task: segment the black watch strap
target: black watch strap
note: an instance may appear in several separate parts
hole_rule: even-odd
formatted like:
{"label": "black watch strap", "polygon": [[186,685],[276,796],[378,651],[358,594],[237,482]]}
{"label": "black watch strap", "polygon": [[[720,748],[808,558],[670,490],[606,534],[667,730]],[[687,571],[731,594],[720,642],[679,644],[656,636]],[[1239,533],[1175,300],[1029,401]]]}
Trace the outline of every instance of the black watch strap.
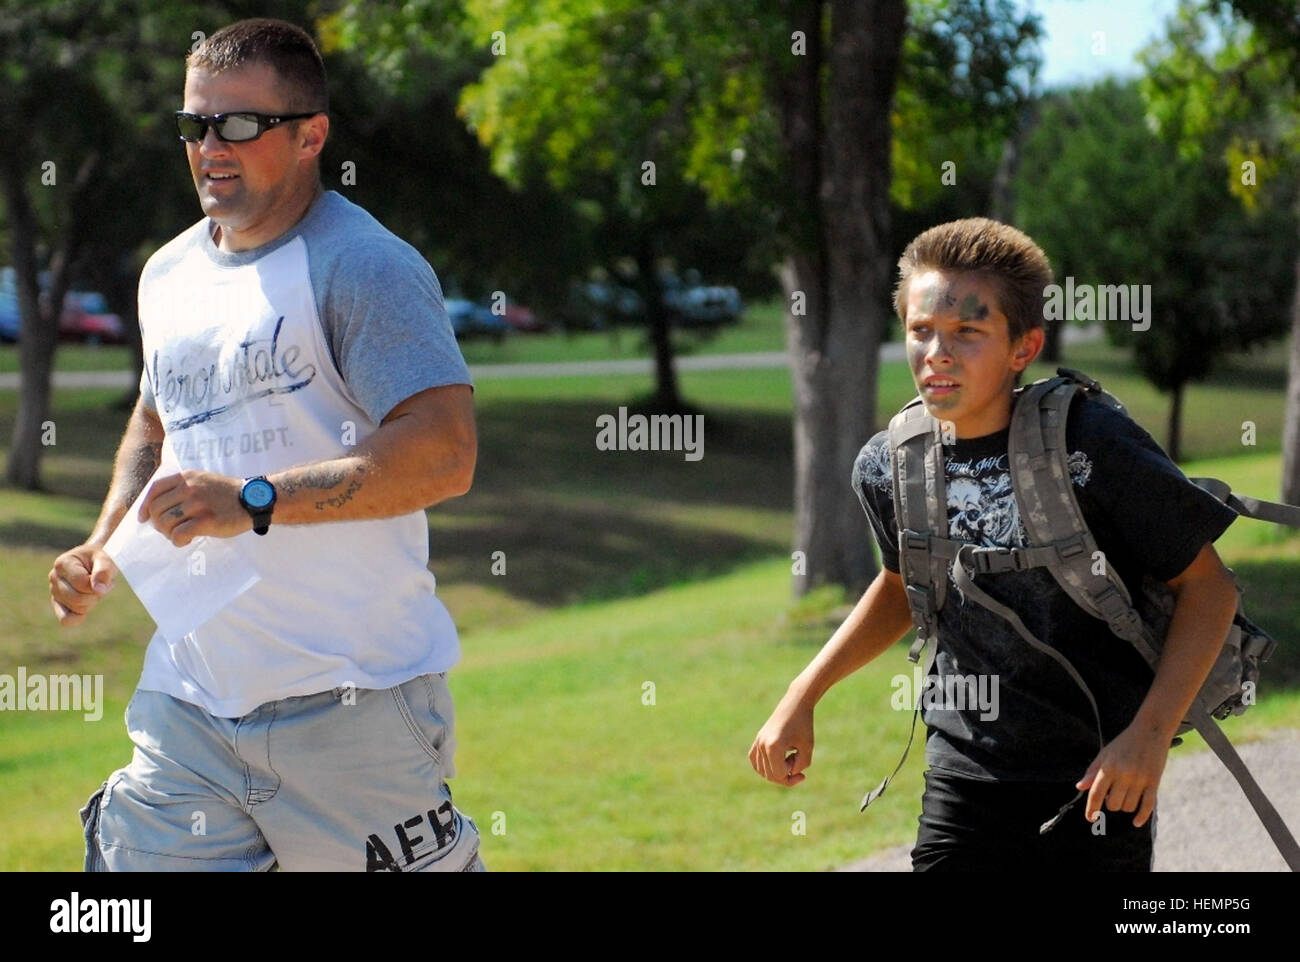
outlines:
{"label": "black watch strap", "polygon": [[[264,535],[268,532],[275,503],[277,499],[274,487],[264,475],[245,479],[244,484],[240,492],[240,503],[251,516],[253,523],[253,531],[259,535]],[[263,505],[255,506],[246,501],[246,494],[250,485],[260,482],[270,489],[270,501]]]}

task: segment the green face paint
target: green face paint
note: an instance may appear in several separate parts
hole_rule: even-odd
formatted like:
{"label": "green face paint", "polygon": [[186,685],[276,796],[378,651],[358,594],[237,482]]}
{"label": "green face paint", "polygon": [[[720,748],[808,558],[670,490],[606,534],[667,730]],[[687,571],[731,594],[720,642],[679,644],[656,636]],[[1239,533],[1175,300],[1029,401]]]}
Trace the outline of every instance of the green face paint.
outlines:
{"label": "green face paint", "polygon": [[989,315],[989,307],[982,303],[976,294],[968,294],[961,302],[959,308],[959,316],[961,320],[985,320]]}

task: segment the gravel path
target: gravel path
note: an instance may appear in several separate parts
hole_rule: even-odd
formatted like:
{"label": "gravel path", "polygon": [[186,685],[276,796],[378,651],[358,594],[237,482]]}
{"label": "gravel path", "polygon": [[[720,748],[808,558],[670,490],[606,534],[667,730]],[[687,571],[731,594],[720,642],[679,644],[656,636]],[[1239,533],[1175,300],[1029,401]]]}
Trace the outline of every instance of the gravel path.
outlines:
{"label": "gravel path", "polygon": [[[1155,854],[1155,872],[1209,871],[1244,872],[1265,871],[1287,871],[1287,867],[1236,782],[1215,755],[1207,749],[1186,755],[1181,747],[1173,749],[1160,785]],[[1272,733],[1266,740],[1233,744],[1294,835],[1300,836],[1300,729],[1287,729]],[[910,871],[910,843],[894,847],[845,867],[841,871]],[[1223,727],[1231,739],[1230,721]]]}

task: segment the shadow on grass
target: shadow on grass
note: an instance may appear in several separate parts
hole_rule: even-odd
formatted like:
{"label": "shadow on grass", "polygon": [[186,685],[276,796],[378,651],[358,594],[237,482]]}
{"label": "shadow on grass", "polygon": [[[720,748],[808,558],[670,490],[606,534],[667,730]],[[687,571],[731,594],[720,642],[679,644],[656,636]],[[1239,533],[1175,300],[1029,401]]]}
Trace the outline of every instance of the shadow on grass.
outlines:
{"label": "shadow on grass", "polygon": [[[618,410],[605,400],[500,404],[487,405],[479,421],[480,457],[471,493],[434,509],[437,521],[431,528],[431,567],[450,582],[483,584],[538,604],[551,605],[637,594],[682,581],[722,574],[745,562],[787,552],[792,479],[789,419],[777,415],[705,410],[703,458],[686,462],[682,452],[600,451],[595,448],[596,416]],[[493,551],[505,551],[507,577],[497,577],[490,571]]]}
{"label": "shadow on grass", "polygon": [[603,414],[617,415],[618,404],[602,399],[485,404],[479,418],[479,458],[472,494],[515,495],[532,489],[608,500],[627,496],[687,504],[709,504],[788,511],[791,503],[792,467],[791,423],[787,415],[704,409],[702,458],[687,462],[683,452],[603,451],[596,449],[596,418]]}
{"label": "shadow on grass", "polygon": [[80,526],[75,527],[36,523],[24,520],[17,520],[0,523],[0,545],[21,548],[46,548],[59,553],[83,542],[88,534],[85,528]]}
{"label": "shadow on grass", "polygon": [[[525,495],[510,500],[478,498],[478,519],[486,506],[491,520],[435,527],[430,534],[431,568],[449,584],[477,583],[541,605],[559,605],[638,594],[683,581],[702,579],[722,574],[742,563],[786,552],[786,542],[671,522],[661,518],[644,518],[595,504],[556,505],[552,500]],[[493,554],[504,552],[505,577],[492,574]]]}

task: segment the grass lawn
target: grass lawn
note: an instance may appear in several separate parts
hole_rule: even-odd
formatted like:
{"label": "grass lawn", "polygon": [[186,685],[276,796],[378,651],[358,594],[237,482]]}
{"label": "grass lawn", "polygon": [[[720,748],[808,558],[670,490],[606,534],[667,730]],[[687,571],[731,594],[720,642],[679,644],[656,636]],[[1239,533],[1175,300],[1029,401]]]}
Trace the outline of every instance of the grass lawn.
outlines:
{"label": "grass lawn", "polygon": [[[480,464],[472,493],[429,512],[433,563],[444,597],[462,629],[464,661],[450,676],[458,707],[457,803],[479,821],[491,869],[817,869],[833,867],[914,837],[924,760],[916,746],[895,787],[864,816],[856,812],[861,795],[891,770],[906,740],[910,714],[889,710],[890,677],[908,671],[905,644],[836,687],[819,706],[815,762],[808,781],[790,792],[759,781],[745,758],[751,739],[789,682],[832,631],[846,599],[827,589],[794,603],[789,594],[791,467],[789,375],[780,370],[684,373],[683,392],[705,411],[705,458],[693,463],[673,453],[621,454],[594,450],[595,418],[650,390],[648,376],[486,381],[479,387]],[[80,541],[95,519],[125,415],[104,408],[118,391],[75,391],[55,397],[58,442],[44,463],[49,494],[0,491],[0,604],[0,671],[102,673],[107,704],[98,723],[71,713],[7,713],[0,718],[0,869],[76,869],[82,856],[75,809],[131,752],[121,721],[153,624],[127,588],[119,587],[82,628],[61,631],[49,613],[44,577],[55,554]],[[1286,353],[1282,344],[1235,363],[1187,396],[1185,472],[1223,477],[1239,490],[1276,501]],[[1300,604],[1293,587],[1300,567],[1300,536],[1242,520],[1217,545],[1246,588],[1251,615],[1282,641],[1261,688],[1261,704],[1225,728],[1238,741],[1300,721]],[[1066,362],[1100,378],[1163,443],[1164,403],[1104,344],[1074,348]],[[913,393],[905,366],[895,363],[882,369],[881,422]],[[13,429],[14,394],[0,392],[0,440]],[[492,552],[506,551],[507,573],[491,574]],[[1256,423],[1256,446],[1241,445],[1244,420]],[[802,812],[807,834],[790,830]],[[1177,754],[1196,749],[1196,735]]]}
{"label": "grass lawn", "polygon": [[[481,339],[465,341],[460,345],[469,364],[532,363],[633,358],[649,358],[652,354],[643,328],[621,327],[602,332],[511,334],[500,344]],[[786,349],[781,301],[765,301],[747,305],[737,324],[711,330],[679,330],[674,338],[679,354],[719,354],[779,351]],[[126,346],[61,344],[55,354],[55,370],[64,371],[125,370],[132,366],[130,351]],[[19,371],[17,347],[11,344],[0,344],[0,374]]]}

